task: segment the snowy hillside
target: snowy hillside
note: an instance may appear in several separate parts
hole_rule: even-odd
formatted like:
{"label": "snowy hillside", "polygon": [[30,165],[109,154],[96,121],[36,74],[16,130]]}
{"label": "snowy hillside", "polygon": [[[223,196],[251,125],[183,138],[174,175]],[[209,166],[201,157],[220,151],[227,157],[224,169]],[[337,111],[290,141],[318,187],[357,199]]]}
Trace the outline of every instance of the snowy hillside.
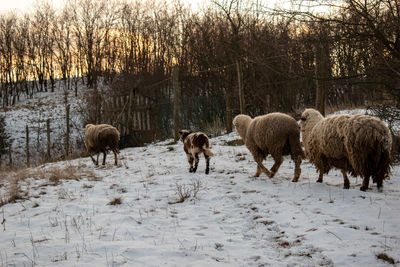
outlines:
{"label": "snowy hillside", "polygon": [[[306,161],[302,163],[302,174],[298,183],[291,183],[294,162],[286,158],[276,176],[270,179],[263,175],[255,180],[252,176],[257,168],[245,146],[229,146],[226,141],[238,139],[235,133],[212,139],[212,150],[218,155],[211,159],[211,170],[209,175],[204,174],[205,165],[204,158],[200,159],[198,172],[194,174],[188,172],[188,166],[182,144],[157,143],[144,147],[121,150],[121,166],[113,166],[113,154],[108,154],[106,167],[95,167],[89,158],[85,158],[43,165],[15,177],[30,177],[20,182],[25,199],[1,207],[0,261],[0,266],[22,266],[27,265],[50,266],[332,266],[389,266],[391,261],[400,264],[400,167],[394,167],[391,179],[384,182],[383,192],[378,192],[375,184],[366,192],[359,191],[361,179],[350,178],[351,186],[349,190],[342,189],[343,179],[339,172],[331,171],[322,184],[316,183],[317,175],[314,168]],[[179,192],[191,195],[179,204]],[[1,196],[6,196],[8,183],[0,187]],[[265,166],[271,167],[272,161],[269,157]],[[58,180],[63,177],[71,179]]]}
{"label": "snowy hillside", "polygon": [[[44,161],[44,154],[46,153],[47,143],[46,120],[50,120],[51,158],[56,159],[65,154],[66,122],[66,115],[65,92],[62,88],[62,86],[58,86],[55,92],[42,92],[38,93],[31,99],[23,99],[14,106],[9,106],[0,113],[5,116],[6,129],[12,140],[12,159],[14,167],[24,167],[26,163],[26,126],[29,126],[29,142],[31,161],[31,165],[36,165]],[[84,108],[83,94],[87,92],[82,85],[79,88],[79,93],[76,98],[73,91],[67,91],[68,95],[67,99],[70,106],[70,147],[82,147],[83,133],[83,126],[82,111]],[[9,164],[8,156],[3,158],[7,158],[6,163]],[[20,97],[24,98],[25,94]]]}

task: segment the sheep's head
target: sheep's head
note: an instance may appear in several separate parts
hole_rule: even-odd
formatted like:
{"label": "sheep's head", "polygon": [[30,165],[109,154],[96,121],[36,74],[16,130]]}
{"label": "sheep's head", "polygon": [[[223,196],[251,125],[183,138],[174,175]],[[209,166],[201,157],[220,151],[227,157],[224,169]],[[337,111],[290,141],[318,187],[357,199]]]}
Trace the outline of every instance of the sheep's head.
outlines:
{"label": "sheep's head", "polygon": [[243,140],[244,141],[245,141],[247,130],[248,127],[251,121],[252,120],[250,116],[242,114],[238,114],[233,120],[233,122],[232,122],[236,132],[240,135]]}
{"label": "sheep's head", "polygon": [[300,128],[303,135],[308,135],[316,124],[321,120],[324,118],[319,111],[318,111],[314,109],[307,109],[302,113],[301,117]]}
{"label": "sheep's head", "polygon": [[186,130],[180,130],[179,133],[181,141],[183,142],[190,133],[192,133],[192,131]]}

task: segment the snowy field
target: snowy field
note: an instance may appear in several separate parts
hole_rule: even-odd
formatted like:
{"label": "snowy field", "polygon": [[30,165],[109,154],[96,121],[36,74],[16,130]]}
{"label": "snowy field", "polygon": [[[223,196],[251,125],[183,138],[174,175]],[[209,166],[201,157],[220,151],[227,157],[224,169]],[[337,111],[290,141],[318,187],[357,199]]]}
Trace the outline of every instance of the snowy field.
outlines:
{"label": "snowy field", "polygon": [[[114,166],[113,154],[108,154],[106,167],[95,167],[89,158],[85,158],[48,164],[30,169],[31,175],[21,182],[21,190],[25,192],[26,199],[0,207],[0,219],[4,222],[0,229],[0,266],[7,266],[360,266],[389,266],[392,259],[398,266],[400,257],[400,167],[394,166],[390,180],[384,181],[383,191],[379,193],[374,183],[366,193],[359,190],[361,179],[350,178],[351,186],[349,190],[342,189],[343,181],[340,172],[332,171],[324,177],[324,184],[316,183],[317,175],[315,168],[306,161],[302,162],[302,173],[298,183],[291,183],[295,164],[287,157],[276,175],[272,180],[264,175],[256,179],[252,177],[257,167],[245,146],[228,146],[227,141],[240,138],[234,133],[211,139],[213,152],[217,154],[211,161],[210,175],[204,175],[205,165],[204,158],[200,158],[198,171],[194,174],[188,172],[188,166],[182,143],[172,144],[167,141],[142,147],[121,150],[120,166]],[[54,169],[74,176],[69,179],[57,181],[57,177],[41,178],[44,173],[57,173]],[[191,195],[179,204],[179,192]],[[2,197],[8,192],[6,182],[0,189]],[[270,168],[273,162],[269,157],[265,165]]]}

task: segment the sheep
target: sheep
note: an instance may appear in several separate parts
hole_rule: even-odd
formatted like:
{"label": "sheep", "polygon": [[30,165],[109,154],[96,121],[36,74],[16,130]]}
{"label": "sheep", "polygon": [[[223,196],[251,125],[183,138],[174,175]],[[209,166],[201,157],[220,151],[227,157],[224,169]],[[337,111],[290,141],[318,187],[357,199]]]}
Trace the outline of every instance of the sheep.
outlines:
{"label": "sheep", "polygon": [[[257,170],[253,177],[259,177],[262,171],[271,178],[275,175],[283,161],[283,155],[288,155],[290,154],[295,163],[294,176],[292,182],[297,182],[301,173],[300,165],[304,154],[300,142],[300,132],[299,127],[295,119],[288,115],[277,112],[255,117],[254,119],[247,115],[240,114],[235,117],[233,121],[233,125],[236,132],[240,135],[249,151],[250,151],[257,165]],[[274,164],[270,171],[261,163],[270,153],[274,160]]]}
{"label": "sheep", "polygon": [[[115,158],[115,165],[119,164],[118,163],[117,154],[119,153],[118,144],[120,138],[120,134],[118,130],[114,127],[110,125],[106,124],[92,125],[94,124],[87,124],[85,127],[85,144],[87,151],[93,162],[97,167],[99,158],[99,153],[102,152],[104,156],[103,157],[103,161],[102,165],[105,165],[106,158],[106,154],[108,150],[112,150],[114,154]],[[92,152],[97,154],[97,159],[96,162],[92,156]]]}
{"label": "sheep", "polygon": [[[207,135],[201,132],[193,132],[186,130],[179,130],[180,138],[184,145],[184,150],[187,156],[188,162],[190,167],[189,172],[195,173],[197,169],[199,160],[199,154],[203,153],[206,161],[206,167],[205,174],[209,174],[209,167],[210,157],[216,156],[210,149],[209,139],[208,139]],[[192,165],[194,161],[194,166]]]}
{"label": "sheep", "polygon": [[391,149],[392,139],[390,131],[384,123],[376,117],[358,114],[359,115],[347,115],[349,114],[336,115],[325,118],[316,109],[307,109],[302,113],[300,125],[305,154],[309,161],[315,165],[319,174],[318,182],[323,182],[323,174],[328,172],[333,167],[341,170],[344,180],[344,188],[349,190],[350,184],[347,174],[348,173],[355,177],[360,176],[364,179],[360,191],[367,191],[369,184],[369,177],[372,177],[374,183],[377,183],[378,190],[381,190],[383,179],[389,175],[391,163]]}

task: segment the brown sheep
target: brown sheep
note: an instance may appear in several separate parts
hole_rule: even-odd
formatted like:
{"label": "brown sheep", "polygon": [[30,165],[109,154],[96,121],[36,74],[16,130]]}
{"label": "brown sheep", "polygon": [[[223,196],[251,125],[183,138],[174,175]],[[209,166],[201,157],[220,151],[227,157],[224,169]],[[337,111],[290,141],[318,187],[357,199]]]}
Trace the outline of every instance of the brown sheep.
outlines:
{"label": "brown sheep", "polygon": [[[206,168],[205,173],[209,175],[209,167],[210,157],[214,156],[214,153],[210,149],[209,139],[208,139],[207,135],[201,132],[193,132],[186,130],[179,131],[181,140],[184,145],[184,150],[187,156],[188,161],[190,166],[189,171],[195,173],[197,169],[199,160],[199,154],[203,153],[206,161]],[[194,166],[192,165],[194,161]]]}
{"label": "brown sheep", "polygon": [[344,180],[344,188],[348,189],[350,185],[347,175],[348,171],[353,176],[359,176],[363,177],[363,183],[359,190],[366,191],[369,185],[369,177],[372,177],[374,183],[377,183],[378,190],[382,187],[383,179],[390,174],[391,156],[391,150],[392,138],[389,130],[383,122],[375,117],[360,114],[356,115],[349,115],[345,114],[332,116],[325,118],[315,109],[306,109],[302,114],[300,123],[305,154],[309,161],[314,164],[319,172],[319,177],[317,182],[323,182],[323,174],[328,172],[333,167],[341,170]]}
{"label": "brown sheep", "polygon": [[[114,154],[115,158],[115,165],[119,164],[118,163],[117,154],[119,153],[118,144],[120,138],[120,134],[118,130],[114,127],[110,125],[106,124],[92,125],[94,124],[87,124],[85,127],[85,145],[90,157],[95,165],[98,165],[99,153],[102,152],[104,156],[103,157],[103,161],[102,165],[105,165],[107,151],[112,150]],[[97,160],[95,161],[92,155],[93,153],[97,154]]]}
{"label": "brown sheep", "polygon": [[[237,133],[241,136],[246,146],[252,154],[257,165],[257,170],[254,176],[258,177],[262,171],[271,178],[275,175],[283,161],[283,155],[288,155],[290,154],[295,163],[295,168],[293,182],[297,182],[301,172],[300,166],[304,153],[302,150],[300,143],[300,134],[299,127],[295,119],[283,113],[271,113],[266,115],[258,116],[253,119],[249,116],[241,114],[236,116],[233,121],[233,124]],[[266,158],[268,154],[271,154],[275,162],[270,171],[261,163]]]}

